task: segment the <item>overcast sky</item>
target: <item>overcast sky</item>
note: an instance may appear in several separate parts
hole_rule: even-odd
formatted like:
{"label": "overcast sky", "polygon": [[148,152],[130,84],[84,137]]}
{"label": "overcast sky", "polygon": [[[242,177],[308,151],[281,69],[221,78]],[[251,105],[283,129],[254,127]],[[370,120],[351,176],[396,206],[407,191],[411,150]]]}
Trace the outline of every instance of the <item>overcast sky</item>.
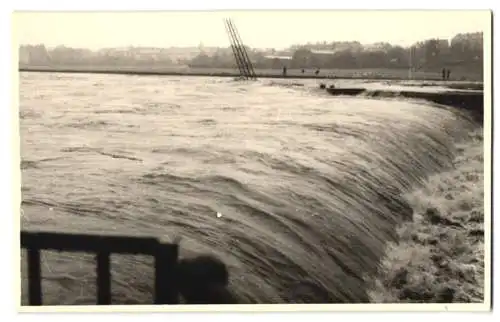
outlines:
{"label": "overcast sky", "polygon": [[351,41],[356,40],[362,43],[372,43],[381,41],[402,45],[409,45],[417,41],[435,37],[448,39],[459,33],[489,30],[491,18],[489,11],[237,11],[199,12],[179,11],[177,12],[125,12],[117,13],[105,12],[41,13],[29,12],[16,13],[14,17],[15,33],[20,44],[32,44],[43,43],[50,47],[62,44],[73,47],[84,47],[94,49],[105,47],[138,46],[168,47],[173,46],[197,46],[201,43],[206,46],[229,46],[228,37],[225,32],[223,18],[232,17],[244,43],[252,47],[265,48],[285,48],[292,44],[320,41]]}

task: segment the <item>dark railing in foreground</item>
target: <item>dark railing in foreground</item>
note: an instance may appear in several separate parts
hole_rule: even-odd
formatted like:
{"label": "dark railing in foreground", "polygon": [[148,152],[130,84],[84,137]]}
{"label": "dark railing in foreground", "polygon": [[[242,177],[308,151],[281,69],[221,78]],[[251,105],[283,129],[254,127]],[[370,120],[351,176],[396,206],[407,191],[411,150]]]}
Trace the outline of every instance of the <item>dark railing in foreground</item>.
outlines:
{"label": "dark railing in foreground", "polygon": [[155,257],[155,289],[154,300],[155,304],[178,304],[178,291],[176,283],[175,271],[178,258],[178,246],[174,244],[164,244],[155,238],[120,236],[110,236],[41,232],[31,232],[21,231],[21,247],[27,250],[29,305],[42,305],[42,297],[40,251],[45,250],[51,250],[69,252],[95,253],[97,264],[96,270],[97,276],[97,305],[111,305],[111,283],[110,254],[132,254],[146,255]]}

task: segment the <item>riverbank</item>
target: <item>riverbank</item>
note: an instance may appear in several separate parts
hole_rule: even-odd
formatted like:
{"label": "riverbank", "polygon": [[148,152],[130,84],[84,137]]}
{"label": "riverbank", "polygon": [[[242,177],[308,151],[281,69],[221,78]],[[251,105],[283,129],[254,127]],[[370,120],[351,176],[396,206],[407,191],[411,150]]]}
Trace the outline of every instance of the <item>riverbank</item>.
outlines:
{"label": "riverbank", "polygon": [[[240,75],[236,68],[208,68],[158,67],[94,66],[20,66],[19,71],[24,72],[79,73],[106,74],[149,76],[186,76],[209,77],[236,77]],[[381,68],[377,69],[322,69],[317,76],[314,69],[306,69],[303,74],[301,69],[289,69],[287,72],[287,77],[283,77],[281,69],[254,69],[258,78],[283,78],[306,79],[353,79],[376,80],[409,80],[409,74],[407,69],[390,69]],[[450,81],[482,81],[482,74],[456,70],[450,78]],[[437,81],[441,80],[441,75],[440,71],[414,71],[411,76],[411,80],[425,80]]]}
{"label": "riverbank", "polygon": [[382,262],[379,278],[374,281],[374,285],[370,293],[371,301],[378,303],[424,302],[429,303],[479,303],[484,301],[485,272],[484,251],[484,178],[483,137],[482,128],[470,134],[469,141],[457,147],[457,155],[453,163],[453,170],[430,177],[422,188],[407,195],[406,199],[413,210],[413,220],[402,225],[398,228],[399,243],[389,245],[386,252],[387,256]]}

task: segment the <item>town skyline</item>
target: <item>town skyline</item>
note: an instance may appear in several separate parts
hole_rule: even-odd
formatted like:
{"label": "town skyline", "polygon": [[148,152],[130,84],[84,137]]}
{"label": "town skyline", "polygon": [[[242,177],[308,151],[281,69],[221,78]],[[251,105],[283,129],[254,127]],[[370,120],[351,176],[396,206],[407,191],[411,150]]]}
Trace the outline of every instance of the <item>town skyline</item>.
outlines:
{"label": "town skyline", "polygon": [[[284,50],[247,48],[250,59],[256,68],[271,69],[279,69],[285,66],[292,68],[362,68],[383,68],[394,69],[409,68],[417,70],[439,70],[445,66],[456,68],[481,75],[484,46],[482,32],[456,34],[452,39],[422,39],[414,45],[406,48],[388,43],[379,43],[364,45],[356,41],[344,42],[327,41],[291,46]],[[135,47],[111,48],[96,50],[59,46],[54,48],[47,48],[42,44],[31,46],[19,46],[19,66],[50,66],[54,68],[58,66],[81,68],[115,66],[112,68],[133,67],[151,69],[178,66],[201,68],[234,68],[233,50],[230,46],[218,47],[153,48]]]}

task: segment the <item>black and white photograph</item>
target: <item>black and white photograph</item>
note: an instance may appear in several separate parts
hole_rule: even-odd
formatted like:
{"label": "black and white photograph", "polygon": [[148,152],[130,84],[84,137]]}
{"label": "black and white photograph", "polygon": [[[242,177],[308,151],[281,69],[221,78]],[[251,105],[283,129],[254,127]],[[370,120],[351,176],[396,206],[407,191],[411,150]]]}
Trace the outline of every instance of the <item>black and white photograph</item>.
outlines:
{"label": "black and white photograph", "polygon": [[491,310],[491,185],[492,149],[491,52],[492,11],[410,10],[206,10],[202,11],[84,12],[17,11],[12,14],[17,80],[19,144],[19,241],[19,308],[46,306],[155,306],[242,305],[413,304],[471,305],[476,310]]}

